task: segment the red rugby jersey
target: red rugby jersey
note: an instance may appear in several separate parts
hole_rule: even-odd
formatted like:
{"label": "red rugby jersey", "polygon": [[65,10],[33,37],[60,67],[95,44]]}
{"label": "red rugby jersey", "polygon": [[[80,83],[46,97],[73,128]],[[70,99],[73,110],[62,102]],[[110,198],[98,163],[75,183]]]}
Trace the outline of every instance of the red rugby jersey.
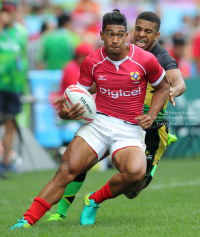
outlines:
{"label": "red rugby jersey", "polygon": [[138,124],[138,123],[134,118],[142,114],[145,96],[146,94],[147,81],[149,81],[152,86],[158,85],[164,77],[165,72],[158,62],[157,58],[149,52],[145,51],[138,47],[130,44],[130,51],[127,57],[120,61],[113,61],[107,57],[104,46],[97,50],[85,58],[81,66],[80,76],[78,84],[89,90],[95,80],[96,84],[96,101],[97,111],[104,113],[110,116],[124,120],[128,122]]}

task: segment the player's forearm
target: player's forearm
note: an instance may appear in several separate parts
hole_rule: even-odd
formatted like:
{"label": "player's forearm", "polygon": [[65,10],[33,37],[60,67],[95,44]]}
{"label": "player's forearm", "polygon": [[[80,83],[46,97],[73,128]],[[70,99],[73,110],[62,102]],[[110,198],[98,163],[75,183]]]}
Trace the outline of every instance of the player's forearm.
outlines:
{"label": "player's forearm", "polygon": [[152,98],[152,102],[148,114],[152,116],[154,120],[155,120],[158,114],[163,107],[166,101],[169,94],[169,88],[167,89],[160,89],[156,91],[154,91],[154,94]]}
{"label": "player's forearm", "polygon": [[181,95],[185,92],[186,88],[185,82],[181,80],[177,80],[170,86],[173,88],[174,92],[174,97],[177,97]]}
{"label": "player's forearm", "polygon": [[179,96],[183,94],[185,92],[186,88],[186,87],[183,77],[182,79],[182,75],[180,71],[180,70],[177,69],[173,69],[166,72],[168,78],[170,82],[170,85],[173,89],[173,96],[174,98]]}
{"label": "player's forearm", "polygon": [[154,88],[155,89],[154,92],[152,99],[151,105],[149,110],[148,115],[149,115],[155,120],[159,112],[160,112],[164,105],[169,95],[169,83],[166,76],[160,84],[162,84]]}

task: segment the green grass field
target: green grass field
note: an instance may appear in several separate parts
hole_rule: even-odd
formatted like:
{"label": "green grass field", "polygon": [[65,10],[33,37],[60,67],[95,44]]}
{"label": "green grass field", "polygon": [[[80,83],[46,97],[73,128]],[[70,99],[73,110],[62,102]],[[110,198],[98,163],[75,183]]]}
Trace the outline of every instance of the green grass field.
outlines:
{"label": "green grass field", "polygon": [[[89,172],[85,182],[69,211],[66,220],[58,222],[43,222],[47,217],[44,216],[34,227],[27,229],[7,230],[15,223],[17,218],[21,218],[22,214],[28,209],[33,199],[47,182],[54,175],[55,171],[48,171],[9,175],[9,180],[0,180],[0,237],[10,236],[17,237],[27,236],[26,237],[38,236],[43,237],[50,236],[54,237],[65,236],[110,237],[114,236],[159,237],[183,237],[187,236],[196,237],[200,237],[200,179],[199,175],[200,159],[189,159],[177,160],[162,160],[156,172],[155,178],[149,187],[144,191],[134,200],[129,200],[123,196],[102,203],[97,215],[97,223],[93,226],[88,226],[84,227],[79,225],[79,218],[83,205],[83,198],[85,194],[98,189],[117,171],[111,170],[104,173],[93,171]],[[51,213],[55,212],[57,205],[52,208]]]}

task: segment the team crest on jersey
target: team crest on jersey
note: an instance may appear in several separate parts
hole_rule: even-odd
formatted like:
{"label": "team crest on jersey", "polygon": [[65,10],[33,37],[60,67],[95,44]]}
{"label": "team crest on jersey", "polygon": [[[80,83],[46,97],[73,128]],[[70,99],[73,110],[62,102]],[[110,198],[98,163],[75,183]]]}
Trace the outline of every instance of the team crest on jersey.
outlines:
{"label": "team crest on jersey", "polygon": [[131,72],[130,75],[131,76],[131,80],[136,81],[140,80],[140,74],[137,72]]}

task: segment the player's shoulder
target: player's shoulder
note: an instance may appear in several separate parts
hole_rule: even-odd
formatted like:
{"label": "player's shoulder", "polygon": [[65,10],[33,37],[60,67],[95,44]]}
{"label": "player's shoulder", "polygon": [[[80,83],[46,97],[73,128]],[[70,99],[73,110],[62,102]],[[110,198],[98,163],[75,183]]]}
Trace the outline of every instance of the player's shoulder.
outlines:
{"label": "player's shoulder", "polygon": [[137,63],[144,64],[150,61],[151,60],[155,59],[155,56],[151,53],[147,51],[146,51],[139,47],[134,45],[134,49],[133,60],[135,59],[137,61],[139,62]]}
{"label": "player's shoulder", "polygon": [[151,51],[151,52],[158,60],[161,65],[165,70],[166,71],[172,69],[178,69],[178,66],[174,58],[170,56],[167,50],[158,43],[156,43],[156,44]]}
{"label": "player's shoulder", "polygon": [[102,53],[102,48],[100,48],[96,50],[92,53],[87,56],[84,60],[84,64],[86,64],[92,66],[96,65],[98,63],[102,62],[104,59],[105,61],[105,59]]}
{"label": "player's shoulder", "polygon": [[156,44],[151,51],[151,52],[155,57],[164,56],[162,55],[169,56],[170,56],[167,50],[158,43],[156,43]]}

